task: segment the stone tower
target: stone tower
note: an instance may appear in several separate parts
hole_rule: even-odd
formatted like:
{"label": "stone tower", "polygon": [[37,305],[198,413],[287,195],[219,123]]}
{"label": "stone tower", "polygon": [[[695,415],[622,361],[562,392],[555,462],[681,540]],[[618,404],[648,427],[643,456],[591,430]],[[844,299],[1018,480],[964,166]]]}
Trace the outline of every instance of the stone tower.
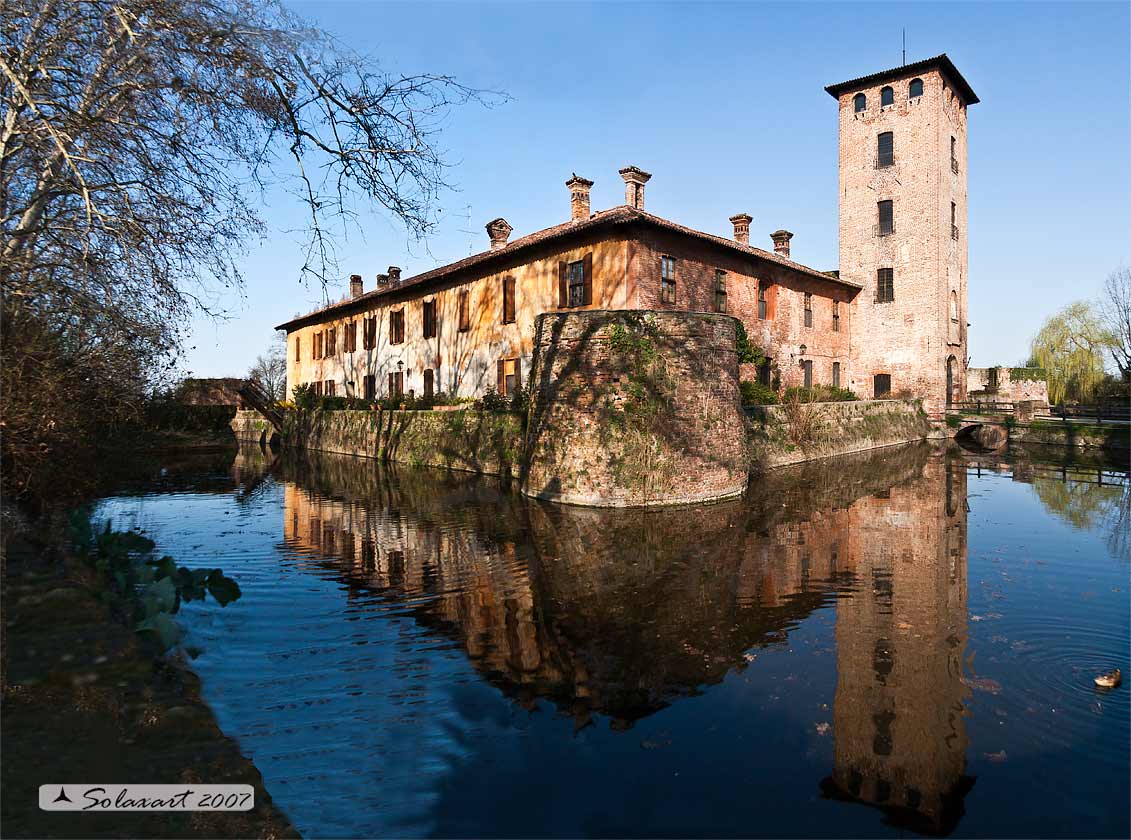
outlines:
{"label": "stone tower", "polygon": [[839,276],[863,286],[853,305],[850,387],[864,398],[907,395],[924,397],[928,412],[939,412],[949,400],[962,400],[965,394],[967,351],[967,188],[966,183],[967,107],[980,100],[946,55],[940,56],[827,87],[839,105]]}

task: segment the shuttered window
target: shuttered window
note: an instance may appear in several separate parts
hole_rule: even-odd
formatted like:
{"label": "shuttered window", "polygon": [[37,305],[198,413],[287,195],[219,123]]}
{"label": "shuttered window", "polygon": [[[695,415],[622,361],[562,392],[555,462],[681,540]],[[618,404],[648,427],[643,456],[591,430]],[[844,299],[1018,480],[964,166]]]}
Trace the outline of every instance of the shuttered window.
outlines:
{"label": "shuttered window", "polygon": [[301,337],[296,335],[295,340],[295,354],[294,358],[296,362],[301,361]]}
{"label": "shuttered window", "polygon": [[326,337],[324,351],[324,357],[330,357],[335,356],[337,352],[337,339],[336,328],[331,328],[326,331]]}
{"label": "shuttered window", "polygon": [[458,298],[458,331],[465,332],[469,331],[470,327],[469,294],[469,290],[460,290]]}
{"label": "shuttered window", "polygon": [[423,302],[423,338],[436,338],[436,304],[434,300]]}
{"label": "shuttered window", "polygon": [[363,349],[370,350],[375,349],[376,345],[376,339],[377,317],[364,319],[363,330]]}
{"label": "shuttered window", "polygon": [[351,321],[345,325],[344,334],[344,339],[345,343],[344,350],[347,352],[355,352],[357,348],[357,321]]}
{"label": "shuttered window", "polygon": [[727,273],[722,270],[716,270],[715,275],[715,311],[721,313],[727,312]]}
{"label": "shuttered window", "polygon": [[874,374],[874,398],[881,399],[888,397],[891,392],[891,378],[890,374]]}
{"label": "shuttered window", "polygon": [[497,391],[501,396],[511,397],[515,396],[521,388],[521,366],[518,358],[500,358],[497,362]]}
{"label": "shuttered window", "polygon": [[424,371],[424,396],[427,398],[434,396],[434,372],[431,368]]}
{"label": "shuttered window", "polygon": [[676,304],[675,258],[666,255],[661,257],[661,302],[668,304]]}
{"label": "shuttered window", "polygon": [[761,320],[766,320],[768,316],[767,291],[765,283],[759,283],[758,292],[758,318]]}
{"label": "shuttered window", "polygon": [[804,327],[813,327],[812,293],[804,293]]}
{"label": "shuttered window", "polygon": [[813,360],[806,360],[802,362],[803,368],[803,383],[805,388],[811,388],[813,384]]}
{"label": "shuttered window", "polygon": [[325,396],[334,396],[336,389],[336,384],[334,380],[325,380],[324,390]]}
{"label": "shuttered window", "polygon": [[571,307],[578,307],[584,305],[584,262],[579,260],[569,264],[568,273],[568,305]]}
{"label": "shuttered window", "polygon": [[369,400],[375,399],[376,394],[375,385],[376,375],[365,375],[363,378],[363,387],[364,399]]}
{"label": "shuttered window", "polygon": [[877,284],[876,288],[875,301],[879,303],[892,302],[894,299],[894,277],[892,268],[881,268],[877,270]]}
{"label": "shuttered window", "polygon": [[388,373],[388,396],[393,397],[399,397],[403,395],[403,371]]}
{"label": "shuttered window", "polygon": [[892,200],[884,200],[877,203],[877,219],[876,234],[880,236],[885,236],[894,233],[894,225],[893,204]]}
{"label": "shuttered window", "polygon": [[515,322],[515,278],[512,276],[507,276],[502,279],[502,294],[503,298],[502,317],[502,323],[507,324]]}
{"label": "shuttered window", "polygon": [[390,311],[390,331],[389,340],[390,344],[400,344],[404,342],[404,310]]}
{"label": "shuttered window", "polygon": [[584,255],[582,260],[569,262],[559,261],[558,302],[559,308],[571,308],[591,305],[593,301],[593,268],[592,253]]}
{"label": "shuttered window", "polygon": [[876,164],[877,168],[891,167],[894,162],[894,134],[891,132],[882,132],[877,137],[877,153]]}

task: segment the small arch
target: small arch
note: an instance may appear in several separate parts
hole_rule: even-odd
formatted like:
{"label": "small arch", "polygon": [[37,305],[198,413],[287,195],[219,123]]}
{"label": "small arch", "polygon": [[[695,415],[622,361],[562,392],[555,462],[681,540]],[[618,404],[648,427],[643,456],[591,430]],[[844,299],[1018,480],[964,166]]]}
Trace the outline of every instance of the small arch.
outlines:
{"label": "small arch", "polygon": [[866,110],[867,104],[867,99],[865,93],[857,93],[853,100],[855,113],[860,113]]}
{"label": "small arch", "polygon": [[922,79],[916,78],[909,83],[909,98],[916,98],[922,96],[923,92],[923,83]]}
{"label": "small arch", "polygon": [[886,86],[881,89],[881,107],[885,107],[894,103],[894,89],[890,86]]}

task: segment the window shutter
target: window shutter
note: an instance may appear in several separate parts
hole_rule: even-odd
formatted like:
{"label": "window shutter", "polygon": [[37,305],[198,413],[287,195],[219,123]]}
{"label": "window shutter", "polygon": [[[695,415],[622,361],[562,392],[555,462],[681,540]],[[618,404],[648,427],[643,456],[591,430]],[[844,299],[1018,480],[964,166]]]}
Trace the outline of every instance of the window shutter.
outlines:
{"label": "window shutter", "polygon": [[390,372],[387,376],[388,376],[388,380],[387,395],[392,397],[394,393],[394,374]]}
{"label": "window shutter", "polygon": [[593,288],[592,265],[592,254],[591,252],[584,255],[583,266],[584,276],[583,295],[583,301],[584,305],[591,305],[593,301],[592,286]]}
{"label": "window shutter", "polygon": [[558,304],[559,308],[564,308],[568,307],[568,279],[567,275],[568,271],[567,263],[564,261],[559,261],[558,266]]}
{"label": "window shutter", "polygon": [[521,360],[517,357],[514,361],[515,365],[515,384],[516,388],[521,389],[522,385],[521,372]]}
{"label": "window shutter", "polygon": [[503,359],[499,359],[497,362],[497,392],[501,395],[505,396],[505,364]]}

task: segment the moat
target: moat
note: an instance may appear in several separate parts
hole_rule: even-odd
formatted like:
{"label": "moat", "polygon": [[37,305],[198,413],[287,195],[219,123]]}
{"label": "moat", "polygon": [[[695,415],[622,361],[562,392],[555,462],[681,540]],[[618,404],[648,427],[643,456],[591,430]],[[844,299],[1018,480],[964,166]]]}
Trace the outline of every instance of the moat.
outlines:
{"label": "moat", "polygon": [[1092,677],[1115,666],[1131,673],[1131,482],[1126,471],[1103,466],[935,451],[923,443],[783,468],[755,480],[742,500],[664,510],[594,510],[533,501],[472,475],[316,454],[277,459],[252,447],[236,455],[173,459],[98,505],[98,516],[144,531],[181,564],[220,567],[240,583],[244,596],[226,608],[192,602],[179,613],[191,662],[222,728],[257,765],[275,802],[305,836],[869,836],[903,834],[970,836],[1128,836],[1131,780],[1129,684],[1107,692],[1094,687]]}

